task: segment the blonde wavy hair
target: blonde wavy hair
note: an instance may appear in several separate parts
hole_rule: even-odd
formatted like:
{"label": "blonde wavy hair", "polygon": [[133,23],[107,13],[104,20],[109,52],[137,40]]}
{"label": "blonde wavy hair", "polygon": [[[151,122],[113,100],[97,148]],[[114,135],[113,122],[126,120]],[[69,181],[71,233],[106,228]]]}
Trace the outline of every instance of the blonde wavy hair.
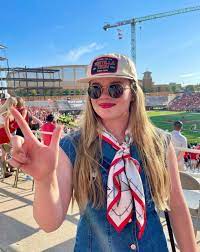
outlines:
{"label": "blonde wavy hair", "polygon": [[17,100],[17,107],[21,108],[25,106],[25,102],[23,98],[22,97],[18,97],[16,98]]}
{"label": "blonde wavy hair", "polygon": [[[131,87],[133,96],[133,99],[130,104],[130,111],[129,124],[131,129],[134,142],[138,149],[143,162],[145,173],[149,182],[152,196],[157,207],[161,210],[169,209],[168,205],[170,192],[170,180],[168,172],[166,168],[166,158],[165,137],[150,121],[145,110],[144,94],[139,85],[135,83],[131,83]],[[84,210],[88,202],[92,202],[93,206],[99,208],[105,203],[105,193],[103,188],[101,175],[100,172],[100,165],[98,161],[102,158],[101,140],[98,137],[97,129],[102,127],[100,119],[93,109],[89,96],[87,98],[86,105],[81,126],[81,134],[77,148],[77,155],[73,175],[73,203],[75,199],[79,206],[80,210]],[[94,179],[94,172],[97,176]]]}
{"label": "blonde wavy hair", "polygon": [[5,113],[9,114],[10,113],[10,109],[12,106],[16,106],[17,105],[17,101],[15,97],[9,97],[2,106],[1,104],[0,107],[0,115],[7,114]]}

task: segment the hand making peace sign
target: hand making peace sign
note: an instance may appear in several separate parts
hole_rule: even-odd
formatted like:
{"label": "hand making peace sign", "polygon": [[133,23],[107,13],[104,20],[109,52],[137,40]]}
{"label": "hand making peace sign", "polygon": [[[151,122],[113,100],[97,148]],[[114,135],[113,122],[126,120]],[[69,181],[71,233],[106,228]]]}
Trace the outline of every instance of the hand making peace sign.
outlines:
{"label": "hand making peace sign", "polygon": [[30,129],[27,123],[21,115],[15,108],[11,108],[11,112],[23,133],[25,138],[18,136],[14,136],[11,138],[12,150],[12,157],[9,162],[13,167],[19,167],[26,173],[32,176],[34,179],[39,181],[47,177],[52,175],[55,170],[58,163],[59,145],[59,141],[61,136],[62,128],[61,126],[57,126],[53,133],[50,145],[48,146],[41,143],[34,135]]}

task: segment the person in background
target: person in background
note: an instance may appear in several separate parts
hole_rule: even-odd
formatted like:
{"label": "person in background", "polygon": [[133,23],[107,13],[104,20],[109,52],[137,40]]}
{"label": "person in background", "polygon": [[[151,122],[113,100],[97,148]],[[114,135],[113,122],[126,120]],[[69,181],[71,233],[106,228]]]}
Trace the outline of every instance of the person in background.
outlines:
{"label": "person in background", "polygon": [[29,126],[31,130],[35,131],[40,129],[40,128],[43,124],[43,122],[35,116],[33,115],[31,115],[29,119]]}
{"label": "person in background", "polygon": [[13,171],[14,170],[10,168],[10,171],[8,165],[6,161],[7,159],[7,155],[8,151],[6,150],[9,146],[10,140],[12,136],[12,135],[15,131],[15,128],[13,127],[14,121],[15,123],[14,117],[10,114],[9,110],[11,107],[12,106],[16,106],[17,104],[17,100],[13,97],[6,93],[7,94],[1,94],[0,113],[0,148],[2,153],[1,158],[2,165],[4,169],[4,174],[5,178],[6,178],[12,175],[11,171]]}
{"label": "person in background", "polygon": [[[46,118],[46,122],[42,125],[40,129],[42,130],[40,131],[44,131],[52,133],[54,130],[56,126],[55,125],[54,118],[53,114],[49,114]],[[48,134],[46,134],[42,133],[41,135],[41,139],[44,144],[48,146],[49,146],[51,141],[52,135]]]}
{"label": "person in background", "polygon": [[[197,169],[199,164],[200,154],[198,153],[190,153],[191,163],[192,168],[195,170]],[[197,144],[197,145],[193,147],[193,149],[198,150],[200,150],[200,145]]]}
{"label": "person in background", "polygon": [[181,148],[187,148],[187,141],[186,137],[181,134],[182,126],[183,128],[183,123],[180,121],[175,121],[174,124],[174,129],[171,133],[173,146],[174,146],[177,158],[178,163],[178,167],[180,171],[183,171],[184,169],[184,151],[181,151],[175,148]]}
{"label": "person in background", "polygon": [[[17,101],[17,106],[16,108],[22,116],[26,121],[29,125],[29,118],[30,116],[27,108],[26,108],[24,99],[21,97],[16,97]],[[16,122],[14,125],[14,126],[16,129],[16,135],[18,135],[23,137],[23,134],[21,130],[17,124]]]}
{"label": "person in background", "polygon": [[107,54],[95,57],[88,66],[86,78],[82,79],[82,83],[88,83],[88,93],[83,118],[80,122],[80,130],[64,137],[60,141],[62,127],[58,126],[53,133],[50,145],[46,146],[38,141],[31,131],[26,122],[18,112],[13,107],[12,112],[24,134],[23,143],[17,135],[12,138],[13,155],[10,163],[19,167],[34,178],[35,184],[35,191],[33,207],[33,216],[41,228],[47,232],[51,232],[59,228],[66,218],[67,213],[71,199],[76,200],[81,214],[78,225],[74,251],[78,252],[125,252],[129,251],[142,252],[168,252],[167,242],[156,209],[164,210],[168,208],[170,218],[178,246],[181,252],[198,252],[189,211],[186,204],[181,186],[176,157],[171,140],[171,135],[155,127],[149,119],[145,110],[144,95],[138,81],[134,63],[126,56],[119,54]]}
{"label": "person in background", "polygon": [[[198,154],[198,155],[197,159],[198,157],[197,161],[196,168],[200,168],[200,154]],[[194,148],[200,151],[200,143],[198,144],[196,144],[198,145]]]}

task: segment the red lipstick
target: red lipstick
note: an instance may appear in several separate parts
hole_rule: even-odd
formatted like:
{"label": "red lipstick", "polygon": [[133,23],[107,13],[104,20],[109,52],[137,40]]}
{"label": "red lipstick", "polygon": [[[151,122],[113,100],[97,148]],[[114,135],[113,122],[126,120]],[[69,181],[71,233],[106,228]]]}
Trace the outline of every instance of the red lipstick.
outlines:
{"label": "red lipstick", "polygon": [[100,107],[105,109],[110,108],[116,105],[113,103],[100,103],[99,105]]}

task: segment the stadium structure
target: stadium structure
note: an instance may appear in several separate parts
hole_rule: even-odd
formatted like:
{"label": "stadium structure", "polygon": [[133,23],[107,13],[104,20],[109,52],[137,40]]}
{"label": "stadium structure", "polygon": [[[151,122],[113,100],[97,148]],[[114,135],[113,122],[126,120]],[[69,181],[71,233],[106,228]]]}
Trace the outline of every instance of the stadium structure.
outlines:
{"label": "stadium structure", "polygon": [[[7,82],[7,87],[3,87],[13,96],[23,96],[28,106],[52,107],[57,110],[62,111],[81,111],[84,105],[85,95],[88,83],[78,83],[77,79],[84,77],[86,74],[87,65],[65,65],[63,66],[57,66],[34,68],[4,68],[6,67],[0,69],[2,71],[8,71],[5,77],[1,78],[1,81]],[[160,109],[180,110],[183,108],[179,107],[179,101],[186,96],[181,89],[181,84],[172,83],[168,84],[155,84],[152,79],[150,70],[143,73],[143,79],[138,80],[139,85],[141,86],[145,94],[146,106],[147,110]],[[198,101],[200,93],[196,93],[192,94],[187,94],[192,100],[189,107],[185,106],[184,110],[189,111],[200,111],[200,101],[192,106],[193,102],[193,94]],[[174,87],[176,87],[177,92],[172,92]],[[175,107],[178,103],[178,108]]]}
{"label": "stadium structure", "polygon": [[[82,111],[85,102],[85,96],[88,84],[86,83],[79,83],[76,81],[86,75],[87,65],[71,65],[53,66],[33,68],[27,67],[9,67],[8,61],[6,57],[0,55],[0,67],[0,92],[7,92],[11,95],[16,96],[21,96],[25,99],[28,106],[50,107],[53,109],[61,111]],[[137,81],[145,93],[146,106],[147,110],[158,109],[168,109],[178,111],[184,110],[189,111],[200,111],[200,92],[196,93],[184,94],[181,84],[172,83],[166,84],[155,84],[153,81],[152,76],[150,71],[144,71],[142,79]],[[0,52],[7,48],[4,46],[0,45]]]}

